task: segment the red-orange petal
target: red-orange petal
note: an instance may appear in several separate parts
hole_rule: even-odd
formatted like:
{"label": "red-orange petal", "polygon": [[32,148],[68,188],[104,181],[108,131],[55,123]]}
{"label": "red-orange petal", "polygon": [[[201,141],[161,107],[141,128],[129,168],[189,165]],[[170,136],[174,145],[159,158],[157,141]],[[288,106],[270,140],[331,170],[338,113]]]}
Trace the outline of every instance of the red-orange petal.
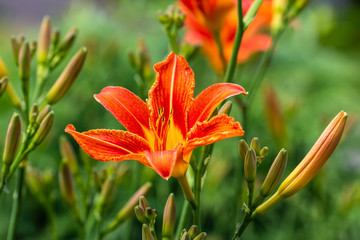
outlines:
{"label": "red-orange petal", "polygon": [[240,124],[240,123],[234,121],[234,119],[224,114],[220,114],[213,117],[207,122],[198,122],[190,131],[187,136],[187,141],[185,147],[184,154],[190,151],[199,146],[207,145],[227,138],[244,135],[244,132]]}
{"label": "red-orange petal", "polygon": [[115,117],[128,131],[138,135],[146,139],[146,135],[145,133],[150,131],[149,126],[149,115],[146,103],[133,93],[125,88],[109,86],[104,88],[99,94],[95,94],[94,97],[97,101],[103,105],[106,109],[112,113]]}
{"label": "red-orange petal", "polygon": [[143,138],[135,134],[129,132],[117,130],[109,130],[103,129],[91,130],[83,133],[77,132],[74,126],[70,124],[66,127],[65,132],[66,132],[73,136],[80,146],[82,148],[93,158],[102,161],[116,161],[129,160],[131,159],[136,160],[148,166],[150,166],[145,155],[145,151],[150,150],[150,147],[147,141]]}
{"label": "red-orange petal", "polygon": [[202,122],[207,120],[218,105],[225,99],[232,96],[240,94],[247,94],[244,88],[239,85],[235,84],[227,83],[219,83],[211,86],[202,91],[194,100],[191,106],[190,106],[188,118],[189,125],[188,126],[190,130],[197,122]]}
{"label": "red-orange petal", "polygon": [[173,169],[177,159],[179,156],[178,149],[180,148],[175,148],[177,149],[171,150],[159,151],[151,153],[149,151],[145,151],[146,156],[149,163],[152,168],[162,177],[167,180],[171,175]]}
{"label": "red-orange petal", "polygon": [[149,92],[149,98],[148,102],[150,111],[150,120],[155,129],[156,127],[156,122],[159,117],[159,111],[163,110],[164,122],[167,122],[171,114],[175,125],[180,129],[184,137],[186,136],[186,123],[185,118],[186,112],[192,100],[193,94],[193,90],[195,85],[194,74],[184,57],[175,54],[171,52],[165,61],[157,64],[153,67],[156,73],[156,80]]}

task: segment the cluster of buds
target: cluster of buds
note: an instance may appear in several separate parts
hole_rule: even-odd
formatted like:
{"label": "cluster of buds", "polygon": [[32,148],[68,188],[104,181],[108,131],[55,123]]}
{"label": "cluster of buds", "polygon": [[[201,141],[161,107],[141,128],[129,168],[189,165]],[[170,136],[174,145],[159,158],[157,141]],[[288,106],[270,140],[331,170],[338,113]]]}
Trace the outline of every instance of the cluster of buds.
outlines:
{"label": "cluster of buds", "polygon": [[166,32],[170,32],[172,33],[177,32],[180,27],[182,26],[185,19],[185,15],[177,8],[172,5],[170,5],[165,12],[159,12],[158,17],[159,21],[164,27],[166,31]]}
{"label": "cluster of buds", "polygon": [[196,225],[192,225],[189,230],[183,229],[180,235],[180,240],[202,240],[206,239],[206,235],[207,236],[205,232],[198,234],[198,227]]}
{"label": "cluster of buds", "polygon": [[280,185],[277,191],[268,199],[263,203],[266,197],[270,195],[275,188],[283,173],[286,165],[287,154],[285,150],[281,150],[271,167],[260,190],[260,193],[251,207],[256,211],[252,211],[252,218],[263,214],[283,199],[290,197],[302,189],[319,171],[334,151],[341,138],[348,115],[342,110],[329,124],[311,149],[305,157],[299,164]]}
{"label": "cluster of buds", "polygon": [[157,215],[157,213],[156,209],[152,209],[144,196],[139,197],[139,203],[134,209],[135,214],[138,220],[143,224],[142,231],[142,239],[145,240],[151,240],[155,239],[153,235],[156,235],[154,228]]}

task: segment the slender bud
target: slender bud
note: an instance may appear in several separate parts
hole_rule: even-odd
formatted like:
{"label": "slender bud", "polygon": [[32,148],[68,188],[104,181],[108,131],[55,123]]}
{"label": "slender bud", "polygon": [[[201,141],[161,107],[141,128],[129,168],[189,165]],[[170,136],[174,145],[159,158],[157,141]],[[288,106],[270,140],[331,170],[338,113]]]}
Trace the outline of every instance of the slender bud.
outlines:
{"label": "slender bud", "polygon": [[32,41],[29,43],[30,55],[32,57],[33,57],[37,49],[37,43],[36,41]]}
{"label": "slender bud", "polygon": [[0,81],[0,98],[6,90],[6,89],[8,82],[8,78],[5,76],[1,78]]}
{"label": "slender bud", "polygon": [[43,19],[40,29],[38,40],[38,56],[37,54],[38,63],[43,64],[47,62],[50,44],[51,34],[51,21],[49,16],[45,16]]}
{"label": "slender bud", "polygon": [[101,192],[101,204],[109,205],[113,200],[115,195],[116,190],[116,186],[114,178],[112,175],[110,175],[103,184]]}
{"label": "slender bud", "polygon": [[250,147],[250,148],[254,149],[256,153],[259,153],[260,151],[260,143],[258,138],[256,137],[254,137],[251,142]]}
{"label": "slender bud", "polygon": [[268,147],[263,147],[260,151],[260,155],[264,157],[266,157],[268,155],[268,151],[269,151]]}
{"label": "slender bud", "polygon": [[75,204],[76,204],[76,196],[74,186],[74,182],[72,173],[68,164],[66,163],[62,163],[59,170],[59,181],[61,193],[63,198],[67,204],[71,206]]}
{"label": "slender bud", "polygon": [[218,113],[220,116],[220,114],[224,114],[229,115],[231,111],[232,107],[232,103],[231,101],[227,101],[220,109]]}
{"label": "slender bud", "polygon": [[191,240],[191,238],[188,232],[183,232],[185,233],[181,236],[180,240]]}
{"label": "slender bud", "polygon": [[144,209],[143,211],[139,206],[135,206],[134,211],[137,218],[139,222],[147,224],[149,224],[149,220],[148,219],[145,215]]}
{"label": "slender bud", "polygon": [[290,174],[282,183],[276,193],[256,209],[254,216],[263,214],[277,203],[280,201],[293,195],[302,189],[318,172],[329,158],[335,149],[341,138],[348,115],[342,110],[329,124],[326,128],[308,153],[295,169]]}
{"label": "slender bud", "polygon": [[107,227],[104,231],[104,233],[108,233],[114,230],[122,223],[126,220],[131,217],[134,212],[134,208],[137,204],[141,196],[145,196],[150,192],[152,185],[151,183],[147,182],[135,193],[125,205],[117,214],[115,218]]}
{"label": "slender bud", "polygon": [[74,150],[69,141],[65,136],[61,136],[60,139],[60,150],[62,158],[67,160],[68,163],[70,168],[74,174],[75,175],[77,175],[79,172],[79,168],[78,164]]}
{"label": "slender bud", "polygon": [[30,57],[30,51],[28,42],[26,42],[22,44],[20,48],[18,62],[19,60],[19,76],[21,80],[21,87],[25,98],[27,101],[29,94],[29,88],[30,68],[30,62],[31,58]]}
{"label": "slender bud", "polygon": [[37,117],[36,121],[39,125],[42,122],[45,117],[49,114],[51,110],[51,106],[49,105],[44,105],[46,106],[42,108]]}
{"label": "slender bud", "polygon": [[15,36],[12,36],[11,38],[11,42],[13,55],[16,65],[18,65],[18,59],[20,47],[20,44]]}
{"label": "slender bud", "polygon": [[29,123],[32,124],[36,122],[37,117],[39,113],[38,105],[36,104],[34,104],[30,110],[29,117]]}
{"label": "slender bud", "polygon": [[173,235],[174,227],[175,227],[176,213],[175,198],[173,193],[171,193],[168,198],[164,209],[163,221],[162,234],[163,238],[165,237],[171,239]]}
{"label": "slender bud", "polygon": [[71,48],[76,38],[77,34],[77,29],[74,28],[69,31],[58,45],[58,46],[55,51],[55,55],[50,64],[50,68],[52,69],[56,67],[65,57]]}
{"label": "slender bud", "polygon": [[149,225],[143,224],[142,229],[142,240],[154,240],[154,238],[151,233],[150,228],[147,226]]}
{"label": "slender bud", "polygon": [[188,231],[189,234],[192,239],[196,237],[198,230],[198,229],[197,225],[192,225]]}
{"label": "slender bud", "polygon": [[147,201],[145,197],[144,196],[140,196],[139,199],[139,206],[143,211],[147,211],[145,210],[150,207],[150,206]]}
{"label": "slender bud", "polygon": [[52,110],[51,112],[47,114],[40,124],[40,125],[37,131],[34,136],[33,141],[34,146],[36,146],[40,144],[45,138],[49,132],[52,126],[54,117],[54,113]]}
{"label": "slender bud", "polygon": [[248,144],[244,141],[246,140],[241,139],[239,142],[239,143],[238,147],[240,156],[243,162],[245,161],[245,157],[247,152],[249,148]]}
{"label": "slender bud", "polygon": [[21,135],[21,124],[19,114],[15,113],[14,113],[10,121],[7,132],[4,151],[3,156],[3,161],[4,165],[6,165],[10,166],[15,158],[20,141]]}
{"label": "slender bud", "polygon": [[256,154],[254,150],[255,149],[250,148],[247,152],[245,158],[244,167],[245,177],[246,181],[251,183],[255,181],[257,165],[257,161]]}
{"label": "slender bud", "polygon": [[192,240],[205,240],[207,235],[205,234],[207,233],[203,232],[201,233],[195,238]]}
{"label": "slender bud", "polygon": [[46,100],[48,104],[52,105],[58,102],[65,94],[69,89],[79,74],[83,66],[86,56],[87,51],[86,48],[83,48],[73,57],[62,73],[46,95]]}
{"label": "slender bud", "polygon": [[54,29],[51,34],[51,42],[53,46],[54,47],[56,48],[59,43],[60,37],[60,31],[58,29]]}

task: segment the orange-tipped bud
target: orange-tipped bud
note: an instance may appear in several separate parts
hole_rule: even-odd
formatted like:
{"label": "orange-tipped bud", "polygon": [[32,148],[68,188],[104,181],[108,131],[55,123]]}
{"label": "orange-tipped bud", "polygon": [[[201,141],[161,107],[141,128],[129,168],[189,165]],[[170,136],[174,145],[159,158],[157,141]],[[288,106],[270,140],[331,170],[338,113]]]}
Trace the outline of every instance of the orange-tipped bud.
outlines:
{"label": "orange-tipped bud", "polygon": [[164,209],[163,222],[162,233],[162,237],[171,239],[172,238],[175,225],[176,213],[175,199],[174,194],[171,193],[168,198]]}
{"label": "orange-tipped bud", "polygon": [[79,74],[83,66],[86,56],[87,52],[86,48],[83,48],[73,57],[62,73],[46,95],[46,100],[48,104],[52,105],[58,102],[65,94],[69,89]]}
{"label": "orange-tipped bud", "polygon": [[142,229],[142,240],[154,240],[154,238],[151,233],[150,228],[147,226],[149,225],[143,224]]}
{"label": "orange-tipped bud", "polygon": [[74,175],[77,175],[79,171],[79,167],[78,164],[74,150],[69,141],[65,136],[61,136],[60,139],[60,150],[62,158],[67,161]]}
{"label": "orange-tipped bud", "polygon": [[244,168],[245,178],[248,183],[252,183],[255,181],[257,166],[257,159],[256,154],[254,149],[250,148],[247,152],[245,157]]}
{"label": "orange-tipped bud", "polygon": [[0,81],[0,98],[6,90],[6,89],[8,82],[8,78],[5,76],[1,78]]}
{"label": "orange-tipped bud", "polygon": [[315,176],[332,154],[339,142],[341,138],[348,115],[342,110],[329,124],[308,153],[300,163],[282,183],[276,193],[270,198],[257,208],[253,215],[263,214],[281,200],[290,197],[299,191]]}
{"label": "orange-tipped bud", "polygon": [[245,157],[247,152],[249,148],[249,147],[245,140],[242,139],[239,141],[238,148],[240,156],[240,157],[244,163],[245,160]]}
{"label": "orange-tipped bud", "polygon": [[11,165],[11,164],[15,158],[20,141],[21,135],[21,124],[19,114],[15,113],[14,113],[10,121],[7,132],[4,151],[3,156],[3,161],[4,165]]}
{"label": "orange-tipped bud", "polygon": [[74,181],[72,173],[68,164],[66,163],[62,163],[59,170],[59,183],[62,196],[65,202],[70,206],[75,205],[77,200],[76,199],[75,189],[74,186]]}
{"label": "orange-tipped bud", "polygon": [[45,16],[43,19],[40,29],[38,40],[38,52],[37,57],[38,63],[43,64],[47,62],[50,45],[51,33],[51,21],[49,16]]}
{"label": "orange-tipped bud", "polygon": [[219,114],[224,114],[229,115],[231,111],[232,107],[232,103],[231,101],[227,101],[220,109],[218,113]]}

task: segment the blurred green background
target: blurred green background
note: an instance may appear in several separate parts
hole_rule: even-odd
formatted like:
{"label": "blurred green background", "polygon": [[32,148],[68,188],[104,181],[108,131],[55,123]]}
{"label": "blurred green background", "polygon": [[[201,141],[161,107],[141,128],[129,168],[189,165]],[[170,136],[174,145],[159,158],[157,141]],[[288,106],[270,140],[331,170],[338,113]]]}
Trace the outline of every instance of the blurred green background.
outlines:
{"label": "blurred green background", "polygon": [[[360,6],[358,1],[318,1],[314,0],[291,25],[280,40],[270,67],[249,111],[245,138],[248,142],[255,136],[259,138],[262,145],[270,148],[268,159],[260,166],[259,179],[264,177],[277,152],[284,146],[290,152],[286,175],[300,162],[330,120],[341,110],[345,110],[349,115],[346,131],[337,149],[323,169],[304,190],[289,199],[282,202],[249,226],[244,235],[244,239],[360,239],[360,128],[358,123],[360,114]],[[0,54],[8,69],[10,79],[17,80],[17,74],[11,51],[9,37],[21,33],[31,40],[36,40],[42,17],[48,14],[52,16],[52,25],[57,27],[64,33],[73,26],[79,30],[78,39],[70,55],[82,46],[88,47],[88,57],[80,77],[59,104],[54,106],[55,124],[45,143],[29,156],[28,163],[37,168],[54,172],[53,194],[57,225],[61,239],[77,239],[75,223],[66,205],[62,202],[57,177],[57,172],[61,158],[58,145],[59,136],[64,134],[66,124],[74,124],[79,131],[101,128],[118,129],[123,128],[110,113],[94,100],[93,96],[106,86],[123,86],[138,94],[139,90],[134,79],[135,71],[128,62],[128,52],[136,49],[137,39],[143,38],[148,47],[153,64],[163,60],[169,52],[167,38],[157,20],[157,10],[165,10],[172,1],[159,0],[145,1],[116,0],[106,1],[2,1],[0,3]],[[228,139],[217,143],[209,167],[202,194],[202,224],[210,239],[230,239],[240,218],[241,205],[246,193],[240,159],[237,152],[237,139]],[[175,178],[166,182],[149,169],[134,161],[118,163],[127,165],[130,171],[117,187],[115,199],[106,215],[106,221],[110,220],[133,193],[129,186],[135,180],[132,171],[135,165],[139,165],[141,173],[137,178],[139,185],[151,180],[155,184],[148,199],[151,206],[158,210],[158,228],[161,229],[162,210],[169,192],[176,192],[177,212],[179,217],[184,198]],[[20,214],[16,240],[50,239],[48,218],[42,206],[27,189]],[[285,123],[286,135],[280,140],[273,136],[266,119],[265,91],[270,85],[274,89]],[[189,63],[196,75],[196,94],[206,87],[216,82],[217,78],[204,58],[199,53]],[[0,154],[2,154],[7,126],[14,110],[7,96],[0,98]],[[5,239],[11,204],[13,181],[8,185],[9,193],[0,196],[0,239]],[[141,224],[133,219],[104,239],[140,239]],[[255,56],[240,68],[235,77],[236,82],[248,89],[259,59]],[[242,121],[240,112],[234,106],[231,114],[238,121]],[[96,168],[110,167],[109,163],[96,162]],[[53,82],[59,74],[59,70],[50,75]],[[74,147],[78,152],[78,146],[71,138]],[[127,233],[131,229],[131,236]]]}

